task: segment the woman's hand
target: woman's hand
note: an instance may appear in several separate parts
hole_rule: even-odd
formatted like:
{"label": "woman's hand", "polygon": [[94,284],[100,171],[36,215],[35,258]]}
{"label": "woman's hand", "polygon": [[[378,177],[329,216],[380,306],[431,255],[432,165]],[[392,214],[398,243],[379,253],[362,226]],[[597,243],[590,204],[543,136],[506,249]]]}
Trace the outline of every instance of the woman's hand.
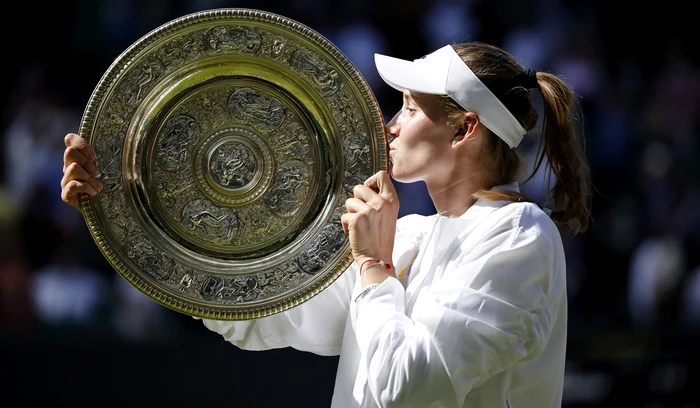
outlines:
{"label": "woman's hand", "polygon": [[[374,259],[392,263],[392,257],[399,206],[399,201],[388,172],[380,171],[365,181],[364,185],[359,185],[354,188],[354,198],[350,198],[346,202],[347,213],[343,215],[341,219],[345,232],[349,235],[352,253],[355,260],[361,267],[366,260]],[[363,285],[384,280],[388,276],[396,276],[393,267],[389,270],[375,267],[365,268],[365,272],[370,271],[365,282],[365,275],[363,271]],[[378,273],[382,274],[378,276],[374,276]]]}
{"label": "woman's hand", "polygon": [[96,158],[96,154],[92,147],[82,138],[78,134],[71,133],[65,136],[65,140],[64,162],[63,171],[64,175],[61,181],[61,186],[62,190],[61,195],[62,200],[79,211],[81,211],[78,195],[82,193],[94,196],[103,189],[103,184],[96,178],[100,175],[98,169],[94,162]]}

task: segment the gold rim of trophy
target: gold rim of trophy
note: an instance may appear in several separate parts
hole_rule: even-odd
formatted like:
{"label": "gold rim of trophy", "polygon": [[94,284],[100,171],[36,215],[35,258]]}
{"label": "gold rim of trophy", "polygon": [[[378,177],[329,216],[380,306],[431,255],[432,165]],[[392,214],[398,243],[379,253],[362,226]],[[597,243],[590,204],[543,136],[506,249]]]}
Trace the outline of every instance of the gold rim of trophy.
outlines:
{"label": "gold rim of trophy", "polygon": [[352,196],[352,188],[377,171],[388,169],[387,149],[382,116],[376,99],[365,80],[343,53],[321,35],[301,23],[273,13],[250,9],[217,9],[193,13],[168,22],[145,35],[117,57],[96,86],[83,115],[79,133],[96,149],[104,191],[96,197],[80,197],[85,220],[97,246],[116,271],[135,288],[162,305],[192,317],[224,320],[245,320],[273,315],[307,301],[332,284],[353,261],[340,221],[346,199]]}

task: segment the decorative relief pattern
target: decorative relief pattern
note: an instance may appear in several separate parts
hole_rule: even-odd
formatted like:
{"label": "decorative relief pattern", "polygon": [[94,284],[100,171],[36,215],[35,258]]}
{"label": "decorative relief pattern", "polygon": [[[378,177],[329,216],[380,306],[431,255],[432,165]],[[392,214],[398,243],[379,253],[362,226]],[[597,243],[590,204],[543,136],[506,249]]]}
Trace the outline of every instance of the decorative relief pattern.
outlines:
{"label": "decorative relief pattern", "polygon": [[311,79],[323,96],[329,96],[335,94],[341,86],[338,72],[333,68],[329,67],[327,63],[316,54],[307,49],[300,48],[292,55],[290,63],[292,67],[299,71],[310,79]]}
{"label": "decorative relief pattern", "polygon": [[[336,206],[332,222],[322,226],[319,234],[290,258],[282,259],[266,268],[238,276],[221,276],[202,269],[193,270],[181,267],[154,242],[158,234],[142,228],[130,208],[135,199],[132,192],[123,190],[122,147],[128,140],[131,121],[141,104],[160,83],[179,70],[186,70],[199,60],[220,55],[242,55],[269,60],[295,73],[324,99],[334,127],[341,136],[340,140],[317,140],[314,119],[300,116],[298,105],[286,95],[260,85],[242,86],[234,81],[194,91],[173,107],[154,138],[135,150],[142,160],[152,160],[157,166],[148,166],[147,180],[137,180],[155,188],[151,212],[159,214],[171,230],[194,242],[204,243],[229,255],[253,247],[260,248],[288,239],[286,233],[308,216],[303,211],[329,184],[329,173],[315,174],[320,169],[319,158],[328,165],[338,165],[336,156],[328,158],[326,149],[339,150],[344,163],[342,188],[347,192],[370,176],[372,142],[360,99],[348,85],[349,81],[332,62],[290,35],[243,23],[223,24],[178,35],[151,49],[121,73],[113,91],[108,93],[94,126],[95,144],[105,190],[95,202],[108,219],[111,235],[122,244],[122,252],[149,277],[187,298],[204,300],[214,305],[238,304],[274,298],[294,290],[336,260],[348,241],[339,222],[343,199]],[[135,173],[143,178],[140,168]]]}
{"label": "decorative relief pattern", "polygon": [[232,117],[241,122],[252,124],[257,129],[263,132],[268,132],[278,129],[282,124],[285,118],[284,107],[280,101],[272,97],[249,88],[238,88],[231,96],[228,101],[229,109]]}
{"label": "decorative relief pattern", "polygon": [[311,178],[311,170],[306,163],[299,160],[290,160],[280,164],[272,189],[268,192],[265,199],[265,203],[272,212],[281,217],[289,217],[294,215],[301,209],[304,202],[308,199],[309,181]]}
{"label": "decorative relief pattern", "polygon": [[303,271],[311,274],[316,273],[326,266],[329,261],[338,254],[345,242],[345,235],[342,227],[338,224],[329,224],[323,228],[318,238],[313,241],[311,245],[300,254],[298,260],[300,266]]}
{"label": "decorative relief pattern", "polygon": [[370,175],[366,170],[371,168],[370,157],[370,147],[365,143],[363,143],[362,137],[355,134],[349,134],[343,141],[345,156],[347,164],[345,168],[345,188],[348,192],[352,191],[355,186],[363,183]]}
{"label": "decorative relief pattern", "polygon": [[273,153],[269,148],[262,135],[255,133],[236,123],[231,123],[208,136],[200,145],[194,161],[194,174],[188,173],[188,177],[196,179],[201,190],[214,201],[223,205],[240,207],[254,201],[263,194],[273,177],[273,168],[275,160]]}
{"label": "decorative relief pattern", "polygon": [[231,242],[237,231],[239,226],[238,219],[235,213],[228,209],[216,206],[207,200],[201,199],[188,202],[184,207],[182,213],[182,225],[194,233],[202,240],[209,243],[217,245],[225,245]]}
{"label": "decorative relief pattern", "polygon": [[289,225],[289,221],[277,217],[259,203],[241,208],[240,213],[244,227],[244,233],[240,235],[240,239],[234,241],[235,246],[244,248],[246,247],[255,246],[270,240],[274,237],[277,237],[280,232]]}
{"label": "decorative relief pattern", "polygon": [[159,145],[156,158],[156,162],[165,170],[171,172],[179,171],[188,167],[190,156],[190,146],[199,136],[199,130],[196,121],[192,117],[185,115],[177,115],[167,121],[165,126],[164,133]]}
{"label": "decorative relief pattern", "polygon": [[229,278],[224,278],[217,276],[208,276],[204,282],[201,289],[201,294],[203,299],[220,301],[223,303],[234,303],[249,302],[255,300],[258,296],[260,291],[257,279],[255,277]]}
{"label": "decorative relief pattern", "polygon": [[212,89],[196,97],[191,100],[190,104],[192,111],[198,114],[197,122],[203,134],[210,134],[222,128],[228,123],[227,118],[227,106],[223,103],[230,93],[230,89],[224,87]]}
{"label": "decorative relief pattern", "polygon": [[155,246],[152,241],[143,234],[138,234],[134,235],[129,235],[124,242],[125,255],[130,259],[143,271],[147,273],[153,278],[157,280],[165,280],[172,274],[174,266],[173,260],[166,255]]}
{"label": "decorative relief pattern", "polygon": [[93,147],[98,158],[96,163],[100,171],[100,180],[103,185],[103,191],[108,192],[112,192],[122,188],[121,159],[121,153],[122,149],[120,140],[113,136],[104,136],[96,141]]}
{"label": "decorative relief pattern", "polygon": [[[309,164],[313,162],[313,153],[312,140],[309,133],[299,122],[288,119],[283,131],[275,133],[274,137],[269,137],[268,142],[275,153],[279,161],[283,162],[289,160],[296,159],[301,160]],[[292,117],[292,114],[287,115]]]}
{"label": "decorative relief pattern", "polygon": [[247,27],[233,27],[222,25],[205,32],[205,42],[208,48],[216,52],[224,52],[229,51],[255,53],[259,50],[261,42],[261,34],[255,29]]}
{"label": "decorative relief pattern", "polygon": [[247,186],[254,178],[257,168],[257,161],[253,152],[248,147],[241,143],[233,142],[229,142],[221,145],[216,148],[210,158],[209,165],[209,171],[213,179],[219,186],[229,189],[238,189]]}
{"label": "decorative relief pattern", "polygon": [[153,54],[145,58],[135,69],[131,71],[129,76],[125,80],[121,87],[121,91],[118,95],[122,103],[129,105],[133,105],[142,102],[145,97],[163,77],[165,73],[165,66],[161,60]]}

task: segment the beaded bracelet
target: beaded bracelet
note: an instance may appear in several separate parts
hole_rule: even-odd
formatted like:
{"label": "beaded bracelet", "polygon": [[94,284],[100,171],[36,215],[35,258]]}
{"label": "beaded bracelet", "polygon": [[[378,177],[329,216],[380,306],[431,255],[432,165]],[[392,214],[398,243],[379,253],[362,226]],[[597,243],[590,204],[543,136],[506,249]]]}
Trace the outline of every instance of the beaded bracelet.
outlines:
{"label": "beaded bracelet", "polygon": [[363,269],[364,265],[369,262],[374,262],[369,266],[379,265],[383,267],[387,270],[390,270],[392,267],[392,265],[386,261],[373,259],[368,259],[361,264],[359,270],[361,276]]}

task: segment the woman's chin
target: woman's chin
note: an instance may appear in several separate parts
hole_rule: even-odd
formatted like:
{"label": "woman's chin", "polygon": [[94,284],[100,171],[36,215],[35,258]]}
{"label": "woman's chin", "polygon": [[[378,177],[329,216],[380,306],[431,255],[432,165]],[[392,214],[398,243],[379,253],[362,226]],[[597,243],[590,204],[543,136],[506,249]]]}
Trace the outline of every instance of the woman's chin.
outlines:
{"label": "woman's chin", "polygon": [[395,166],[391,166],[390,169],[390,174],[393,180],[394,180],[401,183],[410,183],[415,182],[420,180],[414,177],[411,177],[411,175],[404,172],[402,172],[400,168],[398,170]]}

